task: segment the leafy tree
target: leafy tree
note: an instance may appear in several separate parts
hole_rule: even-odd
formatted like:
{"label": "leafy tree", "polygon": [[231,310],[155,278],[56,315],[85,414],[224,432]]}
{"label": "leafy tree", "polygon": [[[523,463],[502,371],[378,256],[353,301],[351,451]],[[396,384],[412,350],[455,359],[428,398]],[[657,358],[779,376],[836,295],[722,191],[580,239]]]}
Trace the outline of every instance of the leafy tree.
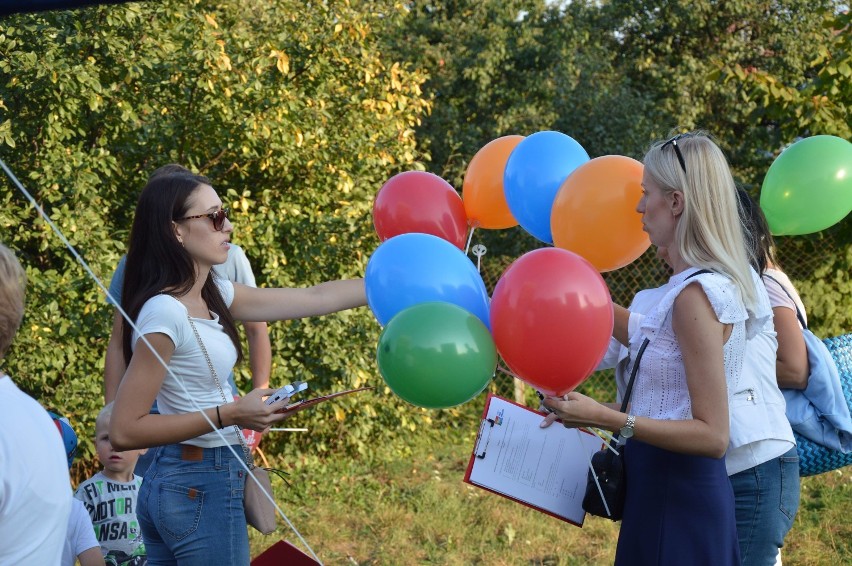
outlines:
{"label": "leafy tree", "polygon": [[417,129],[417,134],[427,141],[431,156],[430,169],[460,188],[467,162],[478,149],[494,138],[509,134],[529,134],[554,121],[556,117],[549,103],[554,86],[547,71],[556,65],[559,52],[547,49],[552,43],[548,33],[559,21],[553,9],[548,9],[542,0],[459,0],[450,2],[416,1],[408,3],[409,12],[400,27],[388,29],[387,40],[391,52],[413,66],[422,66],[429,76],[424,86],[424,94],[433,100],[433,110]]}
{"label": "leafy tree", "polygon": [[[223,199],[235,209],[235,242],[245,247],[262,285],[310,285],[327,279],[362,275],[368,252],[377,245],[369,213],[374,193],[386,178],[401,169],[422,167],[413,129],[430,106],[419,95],[424,76],[383,57],[375,31],[400,15],[392,1],[317,3],[308,8],[296,0],[215,2],[174,1],[17,16],[6,20],[0,42],[0,70],[3,76],[0,135],[4,158],[101,278],[108,278],[124,249],[136,198],[148,173],[163,163],[179,162],[210,177]],[[18,252],[31,277],[26,319],[7,368],[36,397],[72,417],[88,450],[94,415],[101,404],[102,362],[112,314],[94,285],[15,188],[5,180],[0,213],[4,241]],[[380,385],[372,352],[379,330],[366,308],[354,312],[272,326],[273,384],[311,376],[317,392],[365,384]],[[347,400],[317,408],[311,421],[317,449],[338,443],[363,451],[370,436],[396,429],[412,410],[379,388],[372,399]],[[270,438],[274,451],[286,448],[283,441]],[[240,370],[238,383],[246,384],[248,367]]]}
{"label": "leafy tree", "polygon": [[781,131],[785,140],[792,140],[808,134],[821,134],[834,135],[848,139],[852,138],[852,129],[849,118],[852,107],[852,43],[852,14],[848,11],[839,13],[827,12],[822,14],[825,28],[830,31],[826,43],[812,46],[804,55],[808,65],[801,80],[789,80],[757,67],[727,66],[723,75],[726,81],[742,83],[744,95],[754,104],[751,118],[771,123]]}
{"label": "leafy tree", "polygon": [[720,79],[720,70],[726,66],[762,69],[786,80],[797,80],[806,75],[808,66],[807,54],[826,42],[828,34],[822,23],[824,14],[832,10],[835,2],[829,1],[778,0],[771,2],[754,2],[743,0],[724,2],[705,0],[686,4],[672,1],[612,0],[605,6],[621,46],[621,63],[619,67],[635,86],[653,98],[658,106],[671,116],[672,120],[659,126],[653,137],[664,137],[672,127],[707,129],[721,141],[745,186],[754,187],[771,161],[771,150],[780,145],[780,131],[771,124],[753,120],[756,103],[743,96],[742,84]]}

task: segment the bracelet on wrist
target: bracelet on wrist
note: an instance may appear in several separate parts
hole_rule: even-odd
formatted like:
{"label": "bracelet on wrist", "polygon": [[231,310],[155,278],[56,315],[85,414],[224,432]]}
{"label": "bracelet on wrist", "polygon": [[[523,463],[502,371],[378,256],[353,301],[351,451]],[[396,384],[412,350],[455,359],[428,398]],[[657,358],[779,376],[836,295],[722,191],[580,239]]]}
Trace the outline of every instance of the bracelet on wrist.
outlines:
{"label": "bracelet on wrist", "polygon": [[220,412],[220,406],[216,406],[216,411],[218,423],[220,429],[224,428],[221,417]]}

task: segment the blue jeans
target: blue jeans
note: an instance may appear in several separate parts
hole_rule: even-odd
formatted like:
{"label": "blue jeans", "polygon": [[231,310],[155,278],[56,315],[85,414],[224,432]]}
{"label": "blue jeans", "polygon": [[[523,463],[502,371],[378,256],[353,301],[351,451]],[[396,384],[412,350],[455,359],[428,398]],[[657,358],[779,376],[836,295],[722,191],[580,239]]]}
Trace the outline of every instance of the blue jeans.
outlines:
{"label": "blue jeans", "polygon": [[243,504],[243,491],[246,477],[241,445],[233,446],[238,457],[234,456],[227,447],[209,448],[185,447],[179,443],[156,448],[155,458],[147,472],[139,492],[137,514],[147,552],[148,565],[210,566],[216,564],[248,566],[250,561],[247,527]]}
{"label": "blue jeans", "polygon": [[797,453],[795,447],[783,455],[747,470],[734,474],[730,478],[735,497],[738,536],[743,566],[774,566],[779,549],[783,546],[784,538],[792,526],[800,501],[799,466]]}

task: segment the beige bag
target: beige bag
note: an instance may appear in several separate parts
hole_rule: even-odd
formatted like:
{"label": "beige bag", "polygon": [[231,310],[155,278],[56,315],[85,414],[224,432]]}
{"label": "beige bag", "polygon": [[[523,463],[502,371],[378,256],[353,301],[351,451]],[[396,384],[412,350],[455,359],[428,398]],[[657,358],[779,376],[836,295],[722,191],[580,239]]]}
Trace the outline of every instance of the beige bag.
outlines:
{"label": "beige bag", "polygon": [[[265,493],[272,494],[271,482],[267,469],[255,466],[246,442],[239,427],[235,425],[234,428],[244,452],[246,463],[250,473],[255,478],[246,477],[244,488],[244,510],[247,523],[263,534],[268,535],[275,531],[276,525],[275,505]],[[222,388],[217,374],[199,334],[191,318],[187,312],[187,318],[208,364],[212,376],[225,402],[228,402]]]}
{"label": "beige bag", "polygon": [[244,488],[244,507],[247,523],[263,534],[268,535],[275,531],[277,525],[275,507],[264,492],[271,494],[272,488],[269,475],[266,469],[255,466],[250,470],[255,479],[247,476]]}

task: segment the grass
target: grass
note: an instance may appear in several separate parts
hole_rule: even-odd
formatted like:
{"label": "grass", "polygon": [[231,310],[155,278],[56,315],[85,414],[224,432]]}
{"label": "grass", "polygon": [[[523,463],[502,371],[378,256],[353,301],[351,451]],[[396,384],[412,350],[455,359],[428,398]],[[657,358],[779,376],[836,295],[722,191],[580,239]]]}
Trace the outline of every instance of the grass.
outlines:
{"label": "grass", "polygon": [[[515,565],[568,566],[612,564],[619,524],[589,515],[582,529],[462,482],[475,433],[436,431],[412,434],[410,446],[384,446],[367,460],[346,458],[330,459],[292,472],[290,489],[275,481],[277,501],[325,565],[411,565],[430,564],[453,565]],[[785,566],[852,564],[852,468],[802,480],[802,500],[798,516],[782,553]],[[253,557],[282,537],[304,548],[292,531],[283,523],[276,533],[267,537],[251,532]],[[306,461],[318,461],[318,455],[306,455]]]}

